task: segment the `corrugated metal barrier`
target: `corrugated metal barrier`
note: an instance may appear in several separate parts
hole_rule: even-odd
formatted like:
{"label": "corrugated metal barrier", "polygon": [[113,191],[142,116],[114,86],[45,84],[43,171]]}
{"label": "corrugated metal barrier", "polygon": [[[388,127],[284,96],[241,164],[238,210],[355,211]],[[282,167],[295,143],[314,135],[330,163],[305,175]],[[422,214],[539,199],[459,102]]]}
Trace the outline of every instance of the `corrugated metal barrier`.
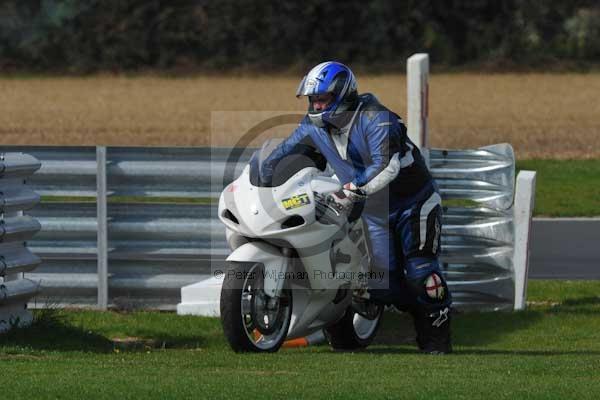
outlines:
{"label": "corrugated metal barrier", "polygon": [[40,167],[39,161],[30,155],[18,153],[5,153],[0,151],[0,332],[14,326],[28,323],[31,319],[31,315],[27,309],[27,301],[39,291],[39,284],[35,280],[23,278],[23,273],[31,271],[39,265],[41,260],[26,247],[26,243],[41,227],[38,221],[29,216],[23,215],[23,211],[31,209],[39,200],[39,196],[32,190],[25,185],[26,179]]}
{"label": "corrugated metal barrier", "polygon": [[[228,179],[238,175],[252,153],[252,149],[243,150],[198,148],[106,148],[106,193],[99,193],[97,151],[95,147],[0,147],[0,151],[25,151],[41,160],[43,166],[28,183],[36,191],[47,198],[30,213],[42,224],[42,230],[29,244],[31,249],[42,258],[43,264],[33,273],[26,273],[29,279],[42,281],[43,293],[36,298],[36,308],[51,305],[74,306],[102,306],[99,280],[106,280],[108,307],[174,309],[180,298],[180,287],[208,278],[211,260],[223,260],[227,253],[223,226],[217,222],[215,200]],[[459,308],[496,309],[512,309],[514,304],[513,248],[514,236],[512,207],[514,195],[514,156],[510,145],[502,144],[474,150],[429,150],[430,167],[439,184],[444,199],[468,200],[468,204],[446,208],[442,238],[444,270]],[[108,262],[108,275],[98,274],[98,231],[104,223],[109,234],[106,255]],[[107,219],[98,223],[96,197],[100,203],[107,199]],[[210,241],[216,236],[223,240]]]}

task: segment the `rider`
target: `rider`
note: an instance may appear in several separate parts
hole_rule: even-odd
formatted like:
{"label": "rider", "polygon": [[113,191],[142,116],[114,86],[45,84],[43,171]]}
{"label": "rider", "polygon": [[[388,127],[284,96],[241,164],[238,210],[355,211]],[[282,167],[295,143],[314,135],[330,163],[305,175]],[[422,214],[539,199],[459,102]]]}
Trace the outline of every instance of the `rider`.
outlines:
{"label": "rider", "polygon": [[419,150],[408,138],[405,126],[400,117],[386,108],[371,94],[358,94],[355,77],[349,67],[337,62],[324,62],[312,68],[300,83],[296,96],[308,96],[308,113],[295,130],[262,164],[261,179],[268,180],[278,160],[291,153],[299,146],[313,146],[322,153],[343,185],[345,195],[349,200],[365,205],[361,216],[367,228],[372,269],[387,274],[390,287],[382,287],[371,280],[369,294],[372,299],[387,304],[394,304],[400,309],[411,313],[414,319],[418,346],[422,352],[438,354],[451,352],[450,327],[450,314],[451,296],[440,268],[439,261],[442,208],[437,186],[430,173]]}

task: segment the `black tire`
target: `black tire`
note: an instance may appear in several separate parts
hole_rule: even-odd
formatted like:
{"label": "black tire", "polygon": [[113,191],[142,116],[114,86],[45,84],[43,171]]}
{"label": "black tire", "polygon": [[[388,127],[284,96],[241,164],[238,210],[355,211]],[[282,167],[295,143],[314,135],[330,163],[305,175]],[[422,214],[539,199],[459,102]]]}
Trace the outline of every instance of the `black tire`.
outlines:
{"label": "black tire", "polygon": [[[260,324],[253,320],[256,316],[257,299],[261,297],[259,291],[263,288],[261,284],[264,271],[263,264],[231,262],[225,274],[221,295],[220,304],[221,322],[225,336],[232,349],[237,352],[276,352],[286,339],[291,318],[292,298],[291,290],[285,288],[282,293],[282,299],[277,310],[274,326],[269,328],[268,332],[263,334],[260,330]],[[242,311],[242,301],[246,306],[246,310]],[[265,327],[261,327],[265,333]]]}
{"label": "black tire", "polygon": [[[368,319],[356,312],[352,306],[349,306],[341,319],[334,324],[325,329],[325,334],[332,348],[336,350],[356,350],[363,349],[370,345],[376,335],[382,320],[384,307],[378,306],[377,316],[373,319]],[[366,330],[362,329],[361,323],[369,324],[367,328],[365,325]],[[355,315],[357,319],[355,322]]]}

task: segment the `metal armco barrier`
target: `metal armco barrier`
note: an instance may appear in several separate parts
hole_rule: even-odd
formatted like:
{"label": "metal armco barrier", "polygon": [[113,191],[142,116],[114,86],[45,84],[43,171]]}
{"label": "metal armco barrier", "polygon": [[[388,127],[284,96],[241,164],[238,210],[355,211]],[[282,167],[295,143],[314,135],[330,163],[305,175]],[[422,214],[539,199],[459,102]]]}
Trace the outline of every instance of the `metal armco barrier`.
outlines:
{"label": "metal armco barrier", "polygon": [[[29,181],[34,190],[45,196],[65,196],[56,201],[44,201],[31,214],[40,221],[43,230],[30,243],[31,249],[42,257],[43,265],[27,277],[41,280],[44,291],[37,299],[36,307],[49,305],[173,309],[180,300],[180,288],[210,277],[210,260],[223,260],[227,253],[223,226],[217,222],[215,201],[225,183],[222,176],[238,176],[252,152],[252,148],[232,154],[232,149],[184,148],[106,148],[106,193],[99,192],[97,155],[102,153],[93,147],[54,148],[50,147],[9,147],[10,151],[26,151],[42,161],[42,169]],[[502,144],[474,150],[429,150],[430,167],[439,184],[443,198],[468,200],[477,206],[446,207],[442,237],[444,272],[453,291],[456,305],[464,309],[512,309],[515,305],[513,200],[515,191],[514,156],[510,145]],[[106,224],[108,241],[105,252],[98,253],[100,224]],[[98,210],[95,197],[101,202],[107,199],[107,219],[97,224]],[[106,257],[108,265],[106,276],[99,272],[101,257]],[[108,289],[106,305],[100,302],[102,286]],[[172,199],[195,199],[196,203],[176,202]],[[213,236],[224,238],[219,242],[210,242]]]}
{"label": "metal armco barrier", "polygon": [[515,163],[514,154],[511,146],[506,144],[498,144],[474,150],[439,150],[433,149],[429,151],[430,168],[438,184],[445,199],[461,199],[473,201],[492,209],[507,210],[512,207],[515,189]]}
{"label": "metal armco barrier", "polygon": [[30,155],[18,153],[8,153],[0,152],[0,332],[14,326],[30,323],[32,317],[27,308],[27,302],[39,291],[39,283],[33,280],[23,278],[23,273],[31,271],[39,265],[41,260],[26,247],[26,243],[41,227],[38,221],[29,216],[23,215],[23,210],[28,210],[38,203],[39,197],[34,191],[25,186],[25,180],[33,173],[40,168],[40,162]]}
{"label": "metal armco barrier", "polygon": [[443,200],[466,200],[480,206],[458,207],[448,207],[445,211],[442,235],[442,252],[441,261],[457,307],[480,309],[514,309],[515,289],[515,281],[513,264],[514,244],[513,204],[515,188],[515,161],[511,145],[501,144],[473,150],[439,150],[433,149],[429,151],[430,168],[439,185]]}

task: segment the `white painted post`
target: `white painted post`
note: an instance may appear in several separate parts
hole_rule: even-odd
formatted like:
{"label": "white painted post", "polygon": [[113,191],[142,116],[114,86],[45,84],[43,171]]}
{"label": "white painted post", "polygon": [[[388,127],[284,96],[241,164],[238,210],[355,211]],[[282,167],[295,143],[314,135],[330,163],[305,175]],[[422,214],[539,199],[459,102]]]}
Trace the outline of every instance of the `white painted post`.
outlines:
{"label": "white painted post", "polygon": [[531,225],[532,215],[535,202],[536,171],[520,171],[517,177],[516,184],[514,208],[514,226],[515,232],[514,239],[515,241],[513,258],[515,289],[514,310],[522,310],[526,308],[527,288],[529,257],[529,249]]}
{"label": "white painted post", "polygon": [[425,149],[429,147],[428,136],[428,98],[429,88],[428,84],[429,70],[429,56],[425,53],[417,53],[408,58],[407,65],[407,125],[408,135],[411,141],[417,145],[420,149]]}
{"label": "white painted post", "polygon": [[102,310],[106,310],[108,305],[108,270],[107,251],[108,247],[107,230],[107,190],[106,167],[106,147],[102,146],[96,146],[97,172],[97,277],[98,281],[97,292],[97,307]]}

